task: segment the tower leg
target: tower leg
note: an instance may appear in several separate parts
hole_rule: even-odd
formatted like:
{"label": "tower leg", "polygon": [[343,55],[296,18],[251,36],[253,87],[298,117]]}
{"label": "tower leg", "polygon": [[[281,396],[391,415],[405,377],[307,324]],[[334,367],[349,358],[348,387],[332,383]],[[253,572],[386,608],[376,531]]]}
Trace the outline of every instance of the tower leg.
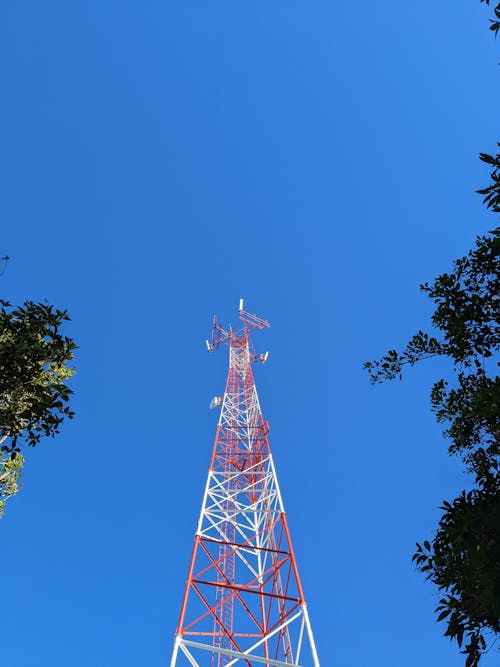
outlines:
{"label": "tower leg", "polygon": [[307,608],[307,606],[304,602],[303,606],[303,610],[306,626],[308,637],[309,639],[311,652],[314,664],[314,667],[320,667],[319,659],[318,656],[313,635]]}
{"label": "tower leg", "polygon": [[175,667],[179,648],[179,643],[180,639],[179,636],[176,636],[174,641],[174,645],[170,667]]}

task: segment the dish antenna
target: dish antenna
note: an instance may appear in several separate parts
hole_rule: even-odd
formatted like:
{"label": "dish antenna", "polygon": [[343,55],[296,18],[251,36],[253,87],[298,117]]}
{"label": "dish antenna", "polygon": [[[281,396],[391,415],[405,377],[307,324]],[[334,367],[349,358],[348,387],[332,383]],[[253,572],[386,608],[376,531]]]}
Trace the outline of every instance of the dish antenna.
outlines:
{"label": "dish antenna", "polygon": [[222,396],[214,396],[211,401],[209,407],[211,409],[213,409],[220,406],[222,403]]}

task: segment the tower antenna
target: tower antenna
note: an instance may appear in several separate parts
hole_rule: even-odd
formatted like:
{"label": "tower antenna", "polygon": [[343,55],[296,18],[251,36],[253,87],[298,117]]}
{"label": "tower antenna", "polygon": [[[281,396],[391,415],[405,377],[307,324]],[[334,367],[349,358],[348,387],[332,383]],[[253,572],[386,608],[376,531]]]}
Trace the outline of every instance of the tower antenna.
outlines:
{"label": "tower antenna", "polygon": [[250,331],[270,327],[269,322],[245,311],[241,299],[238,311],[242,326],[239,331],[223,329],[214,318],[211,341],[205,341],[210,352],[226,343],[229,347],[229,367],[224,396],[212,399],[211,408],[220,408],[215,440],[183,598],[170,667],[320,667],[307,608],[300,580],[268,438],[269,426],[262,415],[252,370],[252,361],[266,361],[267,355],[254,354],[250,341]]}

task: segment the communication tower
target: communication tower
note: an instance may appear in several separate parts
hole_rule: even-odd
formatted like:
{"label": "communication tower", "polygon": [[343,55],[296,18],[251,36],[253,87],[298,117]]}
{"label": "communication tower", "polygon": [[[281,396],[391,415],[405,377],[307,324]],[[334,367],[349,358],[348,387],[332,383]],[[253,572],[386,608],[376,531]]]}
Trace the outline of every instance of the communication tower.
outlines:
{"label": "communication tower", "polygon": [[250,340],[250,331],[270,327],[268,322],[244,310],[240,299],[239,311],[240,329],[224,331],[214,316],[212,339],[205,342],[210,353],[222,344],[229,345],[229,368],[224,395],[213,397],[210,407],[220,409],[213,450],[183,598],[170,667],[320,667],[306,604],[302,589],[268,438],[269,427],[262,415],[252,370],[252,361],[267,361],[267,354],[256,354]]}

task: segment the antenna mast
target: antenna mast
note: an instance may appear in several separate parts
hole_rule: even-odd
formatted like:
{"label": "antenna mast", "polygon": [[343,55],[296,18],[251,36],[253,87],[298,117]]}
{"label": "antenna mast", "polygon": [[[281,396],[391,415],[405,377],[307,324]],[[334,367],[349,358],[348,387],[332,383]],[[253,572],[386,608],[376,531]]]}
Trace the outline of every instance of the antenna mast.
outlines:
{"label": "antenna mast", "polygon": [[239,318],[242,324],[238,331],[222,329],[214,316],[212,336],[206,343],[209,353],[226,343],[229,347],[229,368],[224,396],[212,399],[211,408],[220,407],[220,415],[178,624],[170,667],[263,667],[320,667],[306,604],[301,585],[268,438],[269,427],[262,415],[252,371],[252,361],[266,362],[269,353],[255,354],[250,341],[250,331],[270,327],[269,322],[245,311],[240,299]]}

